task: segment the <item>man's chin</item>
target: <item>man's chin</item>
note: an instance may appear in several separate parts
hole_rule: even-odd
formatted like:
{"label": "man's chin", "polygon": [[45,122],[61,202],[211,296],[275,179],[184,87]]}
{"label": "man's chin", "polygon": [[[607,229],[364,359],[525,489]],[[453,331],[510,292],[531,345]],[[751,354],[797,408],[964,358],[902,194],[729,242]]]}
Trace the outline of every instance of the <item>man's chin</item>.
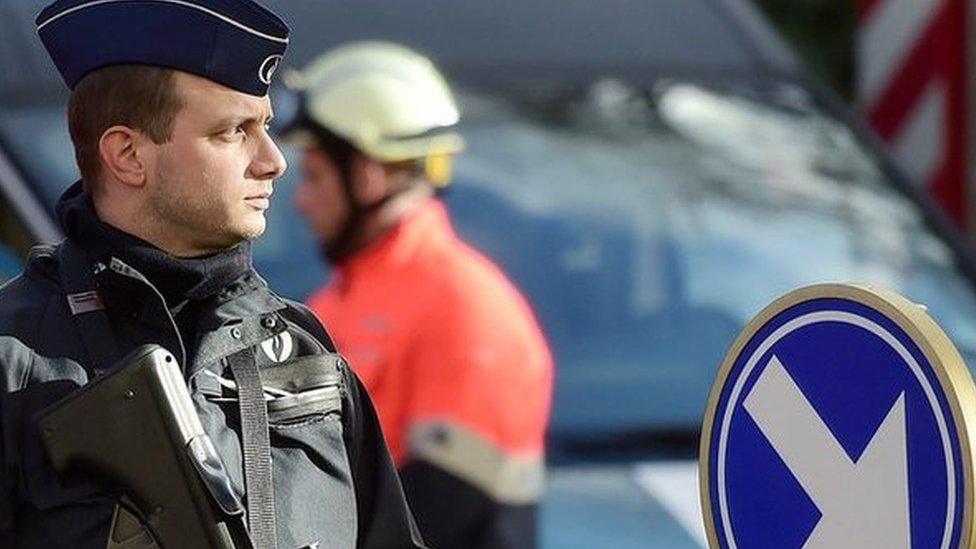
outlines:
{"label": "man's chin", "polygon": [[252,229],[241,232],[241,240],[252,241],[258,238],[263,235],[266,229],[266,225],[261,223],[260,227],[255,227]]}
{"label": "man's chin", "polygon": [[267,226],[267,222],[263,212],[257,212],[247,217],[250,217],[242,224],[238,233],[240,238],[244,240],[253,240],[261,236],[265,231]]}

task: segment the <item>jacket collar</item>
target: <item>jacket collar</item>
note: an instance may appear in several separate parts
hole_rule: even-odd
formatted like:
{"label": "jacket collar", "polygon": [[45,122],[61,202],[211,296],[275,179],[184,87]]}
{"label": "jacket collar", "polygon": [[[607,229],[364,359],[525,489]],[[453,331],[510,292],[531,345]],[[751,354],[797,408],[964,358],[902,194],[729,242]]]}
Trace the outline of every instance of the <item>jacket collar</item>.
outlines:
{"label": "jacket collar", "polygon": [[82,190],[82,183],[78,182],[70,187],[62,196],[57,205],[56,210],[65,234],[83,250],[93,262],[109,263],[115,258],[137,271],[162,295],[168,307],[172,309],[189,300],[198,300],[211,297],[233,282],[252,272],[251,246],[248,241],[219,253],[196,258],[181,258],[173,256],[145,241],[103,222],[98,218],[90,196]]}

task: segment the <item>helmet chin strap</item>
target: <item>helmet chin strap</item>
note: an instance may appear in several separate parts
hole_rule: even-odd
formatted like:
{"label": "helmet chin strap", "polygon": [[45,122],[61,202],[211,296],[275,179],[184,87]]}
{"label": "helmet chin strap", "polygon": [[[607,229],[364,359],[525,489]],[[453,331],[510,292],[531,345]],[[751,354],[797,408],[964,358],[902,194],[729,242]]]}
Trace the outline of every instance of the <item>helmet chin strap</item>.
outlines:
{"label": "helmet chin strap", "polygon": [[333,265],[339,265],[348,259],[358,248],[358,240],[363,231],[368,217],[385,203],[385,198],[374,204],[363,206],[354,198],[352,175],[352,163],[356,154],[361,154],[347,141],[311,120],[303,112],[295,123],[295,126],[310,132],[323,152],[334,162],[338,170],[342,189],[342,197],[350,213],[341,226],[338,233],[331,243],[319,241],[319,251],[323,258]]}
{"label": "helmet chin strap", "polygon": [[378,211],[396,197],[414,187],[416,183],[409,183],[401,185],[391,191],[381,198],[367,205],[362,205],[355,199],[351,174],[351,162],[345,162],[340,168],[340,175],[342,183],[343,195],[350,214],[342,225],[331,246],[322,245],[322,252],[327,260],[335,266],[347,260],[362,248],[369,244],[361,239],[369,219]]}
{"label": "helmet chin strap", "polygon": [[322,244],[322,251],[328,261],[334,265],[340,264],[347,260],[365,244],[359,240],[365,229],[366,223],[371,215],[387,203],[394,193],[388,195],[368,205],[360,205],[353,196],[352,182],[349,174],[348,165],[342,171],[342,179],[343,199],[348,207],[349,214],[342,225],[331,245]]}
{"label": "helmet chin strap", "polygon": [[333,265],[338,265],[346,261],[362,247],[369,243],[362,241],[362,236],[371,217],[394,197],[411,188],[412,184],[401,185],[373,203],[361,205],[354,196],[352,166],[355,156],[362,153],[346,140],[308,119],[303,117],[296,125],[310,131],[314,136],[319,146],[333,161],[337,166],[341,183],[343,198],[350,213],[341,226],[338,233],[331,243],[320,242],[320,254]]}

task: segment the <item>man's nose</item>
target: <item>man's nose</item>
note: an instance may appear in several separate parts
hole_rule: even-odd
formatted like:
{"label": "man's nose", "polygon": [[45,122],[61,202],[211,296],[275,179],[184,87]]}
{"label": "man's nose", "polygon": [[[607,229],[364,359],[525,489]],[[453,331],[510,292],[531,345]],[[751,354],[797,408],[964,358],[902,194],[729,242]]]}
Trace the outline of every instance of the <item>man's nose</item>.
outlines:
{"label": "man's nose", "polygon": [[261,180],[276,179],[283,175],[287,168],[287,163],[281,151],[277,145],[266,132],[262,132],[260,145],[256,156],[250,167],[250,174],[252,178]]}

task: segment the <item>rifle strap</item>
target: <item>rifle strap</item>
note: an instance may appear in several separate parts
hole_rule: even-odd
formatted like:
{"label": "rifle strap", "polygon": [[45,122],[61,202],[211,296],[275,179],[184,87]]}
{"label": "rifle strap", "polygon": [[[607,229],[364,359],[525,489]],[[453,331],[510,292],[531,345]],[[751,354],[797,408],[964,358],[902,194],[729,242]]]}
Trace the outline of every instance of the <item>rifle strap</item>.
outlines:
{"label": "rifle strap", "polygon": [[237,384],[244,459],[244,470],[249,531],[256,549],[276,549],[276,529],[269,426],[263,387],[253,349],[249,347],[228,357],[227,361]]}

